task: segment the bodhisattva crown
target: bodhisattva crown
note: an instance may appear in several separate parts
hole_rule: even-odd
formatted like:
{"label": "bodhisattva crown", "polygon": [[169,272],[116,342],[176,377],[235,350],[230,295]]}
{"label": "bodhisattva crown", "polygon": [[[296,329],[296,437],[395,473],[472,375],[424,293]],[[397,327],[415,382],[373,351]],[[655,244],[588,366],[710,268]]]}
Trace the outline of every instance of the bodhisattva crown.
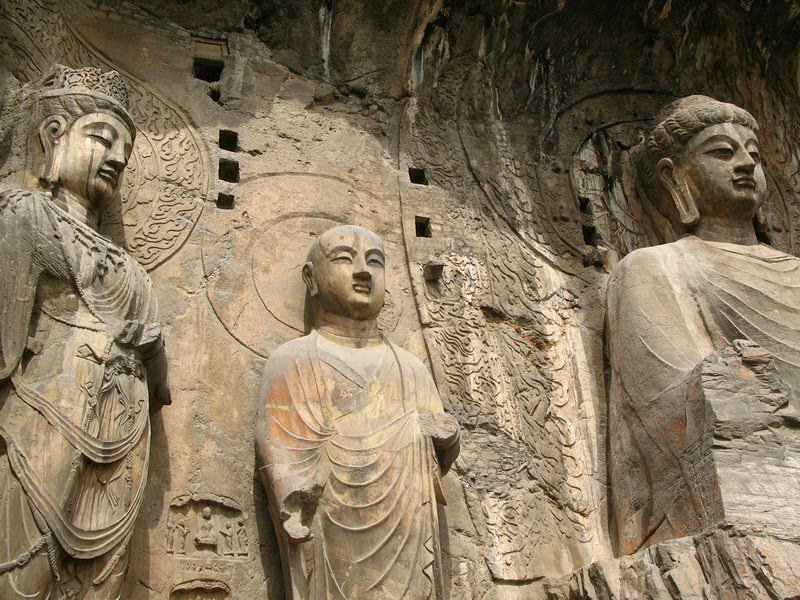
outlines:
{"label": "bodhisattva crown", "polygon": [[100,68],[92,67],[74,69],[57,64],[44,80],[40,96],[45,97],[58,95],[77,94],[103,97],[114,102],[127,111],[128,107],[128,96],[126,84],[120,74],[116,71],[102,72]]}

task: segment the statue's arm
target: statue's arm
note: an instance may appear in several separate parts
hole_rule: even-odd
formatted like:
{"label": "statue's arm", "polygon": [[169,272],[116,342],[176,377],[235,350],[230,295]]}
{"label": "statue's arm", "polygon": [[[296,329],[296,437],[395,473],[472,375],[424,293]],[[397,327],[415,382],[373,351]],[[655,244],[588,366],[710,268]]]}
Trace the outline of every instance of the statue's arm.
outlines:
{"label": "statue's arm", "polygon": [[28,330],[33,310],[36,287],[42,270],[37,255],[43,251],[43,244],[56,244],[54,237],[48,240],[37,229],[37,225],[49,226],[37,217],[37,208],[31,193],[16,190],[0,193],[0,381],[6,379],[12,375],[20,361],[27,341]]}
{"label": "statue's arm", "polygon": [[660,246],[635,252],[617,265],[608,283],[606,323],[606,338],[612,375],[617,376],[628,395],[644,405],[654,398],[664,393],[689,374],[701,361],[713,351],[713,345],[707,333],[696,302],[692,296],[685,278],[671,269],[671,255]]}
{"label": "statue's arm", "polygon": [[460,426],[456,418],[449,414],[445,413],[438,391],[432,378],[424,367],[420,364],[424,374],[422,378],[428,390],[423,394],[429,401],[429,405],[421,408],[419,422],[422,434],[429,437],[432,441],[440,467],[443,476],[447,473],[457,458],[460,452],[460,439],[461,435]]}
{"label": "statue's arm", "polygon": [[266,365],[260,394],[261,402],[255,428],[255,444],[259,474],[268,496],[273,520],[290,542],[297,544],[313,538],[310,526],[326,484],[329,468],[325,446],[335,432],[324,424],[318,410],[319,398],[308,398],[305,391],[316,389],[313,370],[309,368],[303,356],[296,357],[284,348],[279,348],[270,358]]}
{"label": "statue's arm", "polygon": [[694,449],[701,436],[702,408],[689,395],[693,372],[713,350],[696,303],[666,250],[661,247],[632,253],[616,267],[609,281],[606,326],[610,374],[608,429],[610,490],[618,543],[622,552],[633,553],[651,536],[673,537],[692,530],[695,508],[692,501],[708,477],[698,475]]}
{"label": "statue's arm", "polygon": [[[160,323],[151,321],[144,323],[137,320],[129,320],[123,322],[115,333],[115,337],[118,343],[124,346],[134,347],[139,350],[142,361],[147,373],[150,412],[154,413],[160,410],[162,406],[171,404],[171,394],[168,382],[168,366],[163,333]],[[157,308],[152,311],[157,314]]]}

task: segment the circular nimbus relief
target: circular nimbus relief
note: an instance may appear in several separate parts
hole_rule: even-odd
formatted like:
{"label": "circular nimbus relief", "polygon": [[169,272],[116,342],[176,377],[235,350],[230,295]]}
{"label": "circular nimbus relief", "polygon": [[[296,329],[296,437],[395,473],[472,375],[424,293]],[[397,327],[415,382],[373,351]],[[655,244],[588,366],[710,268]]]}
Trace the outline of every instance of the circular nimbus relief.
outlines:
{"label": "circular nimbus relief", "polygon": [[[340,224],[353,223],[369,226],[358,207],[373,207],[376,199],[346,182],[312,174],[277,174],[246,183],[246,189],[240,210],[248,225],[237,229],[224,231],[211,223],[203,243],[203,266],[208,280],[207,295],[213,309],[223,326],[235,339],[258,355],[266,358],[279,344],[305,334],[311,326],[302,271],[309,247],[321,233]],[[386,303],[378,321],[384,331],[394,331],[401,314],[399,285],[404,264],[401,257],[389,255],[388,259]],[[281,208],[300,209],[269,217]],[[391,254],[393,245],[387,244],[387,253]]]}

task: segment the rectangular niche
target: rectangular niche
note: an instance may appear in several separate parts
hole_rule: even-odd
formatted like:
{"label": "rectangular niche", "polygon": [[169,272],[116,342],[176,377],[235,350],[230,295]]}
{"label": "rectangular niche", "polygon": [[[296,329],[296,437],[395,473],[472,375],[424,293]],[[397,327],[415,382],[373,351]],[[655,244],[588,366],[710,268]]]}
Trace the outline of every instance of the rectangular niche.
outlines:
{"label": "rectangular niche", "polygon": [[416,237],[421,238],[431,238],[432,234],[430,218],[423,216],[415,216],[415,229]]}
{"label": "rectangular niche", "polygon": [[429,183],[424,169],[420,168],[410,167],[408,168],[410,183],[421,185],[428,185]]}
{"label": "rectangular niche", "polygon": [[234,207],[235,199],[233,194],[224,193],[220,192],[217,199],[216,204],[217,208],[228,210],[232,209]]}
{"label": "rectangular niche", "polygon": [[224,61],[221,59],[202,57],[195,57],[193,63],[193,69],[194,77],[203,81],[210,82],[216,82],[220,80],[222,72],[224,68]]}
{"label": "rectangular niche", "polygon": [[222,129],[219,132],[219,145],[220,149],[233,152],[237,151],[238,145],[238,133],[234,131]]}
{"label": "rectangular niche", "polygon": [[220,158],[218,176],[220,180],[232,183],[238,183],[240,178],[239,163],[235,160],[224,158]]}

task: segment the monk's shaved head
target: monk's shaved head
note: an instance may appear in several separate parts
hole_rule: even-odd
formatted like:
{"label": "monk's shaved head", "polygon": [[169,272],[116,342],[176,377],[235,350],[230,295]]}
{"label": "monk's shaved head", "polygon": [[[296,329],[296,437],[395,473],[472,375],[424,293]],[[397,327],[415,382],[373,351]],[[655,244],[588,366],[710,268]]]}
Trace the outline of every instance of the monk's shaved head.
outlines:
{"label": "monk's shaved head", "polygon": [[326,231],[311,245],[303,271],[303,278],[308,288],[316,323],[334,316],[360,321],[376,319],[383,306],[385,298],[385,254],[382,241],[376,234],[363,227],[352,225],[341,225]]}
{"label": "monk's shaved head", "polygon": [[314,242],[309,249],[307,256],[306,261],[315,264],[319,264],[319,259],[327,255],[330,249],[343,242],[353,245],[357,237],[362,237],[373,240],[375,246],[379,248],[383,253],[383,245],[382,241],[378,236],[368,229],[357,225],[341,225],[332,228],[321,234]]}

